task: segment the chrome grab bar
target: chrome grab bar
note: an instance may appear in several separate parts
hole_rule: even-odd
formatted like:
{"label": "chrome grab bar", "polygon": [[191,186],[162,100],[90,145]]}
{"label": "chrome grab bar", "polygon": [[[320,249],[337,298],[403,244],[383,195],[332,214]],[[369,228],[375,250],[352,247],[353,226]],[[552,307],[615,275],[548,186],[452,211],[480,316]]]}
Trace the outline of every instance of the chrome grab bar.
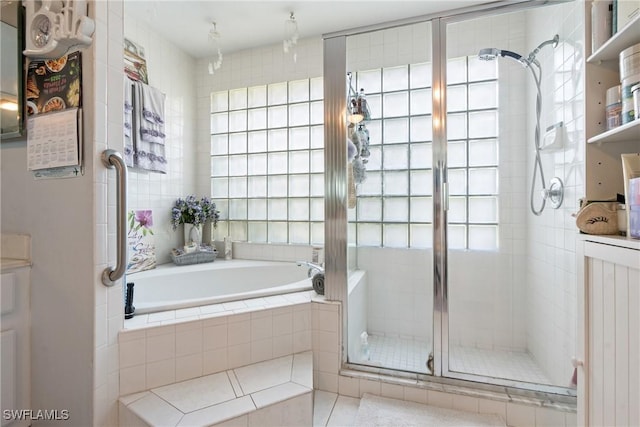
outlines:
{"label": "chrome grab bar", "polygon": [[127,167],[121,154],[115,150],[107,149],[101,154],[101,160],[104,166],[108,168],[115,167],[117,174],[117,205],[116,209],[117,215],[117,228],[116,232],[117,238],[117,264],[115,268],[107,267],[102,274],[102,281],[105,286],[111,287],[123,276],[126,270],[127,262],[127,238],[126,240],[127,226],[126,218],[127,210]]}

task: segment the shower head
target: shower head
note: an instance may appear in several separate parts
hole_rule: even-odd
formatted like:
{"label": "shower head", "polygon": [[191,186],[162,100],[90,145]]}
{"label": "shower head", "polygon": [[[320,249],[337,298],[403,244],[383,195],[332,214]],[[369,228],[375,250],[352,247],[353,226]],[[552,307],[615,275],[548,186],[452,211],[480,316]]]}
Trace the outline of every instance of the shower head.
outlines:
{"label": "shower head", "polygon": [[484,48],[479,51],[478,56],[480,60],[483,60],[488,61],[496,59],[499,54],[500,54],[500,50],[499,50],[495,48]]}
{"label": "shower head", "polygon": [[511,51],[506,50],[502,50],[494,48],[484,48],[479,51],[478,56],[480,60],[487,60],[485,61],[493,60],[499,56],[510,58],[522,64],[523,66],[527,67],[529,64],[525,58],[521,55]]}

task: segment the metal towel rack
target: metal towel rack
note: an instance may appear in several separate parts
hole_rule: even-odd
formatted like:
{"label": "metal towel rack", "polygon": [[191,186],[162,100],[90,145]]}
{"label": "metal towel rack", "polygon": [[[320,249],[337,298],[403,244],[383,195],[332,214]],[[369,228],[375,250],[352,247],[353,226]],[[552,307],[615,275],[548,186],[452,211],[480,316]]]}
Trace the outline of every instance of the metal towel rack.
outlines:
{"label": "metal towel rack", "polygon": [[126,238],[127,224],[126,220],[127,208],[127,167],[121,154],[115,150],[107,149],[101,154],[101,160],[105,167],[110,168],[115,167],[117,174],[117,262],[116,268],[108,267],[102,272],[102,281],[105,286],[111,287],[124,275],[127,264],[127,242]]}

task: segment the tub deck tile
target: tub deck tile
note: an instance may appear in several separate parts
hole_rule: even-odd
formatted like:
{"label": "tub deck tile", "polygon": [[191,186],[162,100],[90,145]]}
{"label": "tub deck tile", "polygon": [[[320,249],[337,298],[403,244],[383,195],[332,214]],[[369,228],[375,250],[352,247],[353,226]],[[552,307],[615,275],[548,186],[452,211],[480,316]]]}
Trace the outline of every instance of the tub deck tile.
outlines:
{"label": "tub deck tile", "polygon": [[183,309],[144,314],[136,314],[133,318],[125,320],[124,327],[126,331],[156,326],[161,326],[197,320],[208,319],[214,317],[228,316],[234,314],[239,314],[255,312],[257,310],[261,310],[292,306],[295,312],[301,304],[310,303],[315,295],[315,291],[302,291],[292,293],[261,298],[256,298]]}
{"label": "tub deck tile", "polygon": [[132,414],[149,425],[205,426],[212,425],[249,414],[267,407],[272,408],[303,396],[311,402],[313,387],[312,379],[313,371],[311,351],[307,351],[222,372],[155,388],[149,391],[121,397],[121,420],[125,420]]}

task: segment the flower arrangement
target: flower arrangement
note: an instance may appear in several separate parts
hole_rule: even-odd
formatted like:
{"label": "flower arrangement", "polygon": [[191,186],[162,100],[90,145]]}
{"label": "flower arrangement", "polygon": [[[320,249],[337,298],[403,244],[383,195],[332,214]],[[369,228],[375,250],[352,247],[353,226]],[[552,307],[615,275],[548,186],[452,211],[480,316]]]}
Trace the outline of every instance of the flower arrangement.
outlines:
{"label": "flower arrangement", "polygon": [[174,231],[179,224],[190,223],[196,225],[200,225],[210,221],[212,222],[214,228],[216,228],[220,212],[216,209],[216,205],[208,197],[203,197],[199,200],[193,195],[189,195],[184,199],[178,197],[172,209],[172,216],[171,221]]}

